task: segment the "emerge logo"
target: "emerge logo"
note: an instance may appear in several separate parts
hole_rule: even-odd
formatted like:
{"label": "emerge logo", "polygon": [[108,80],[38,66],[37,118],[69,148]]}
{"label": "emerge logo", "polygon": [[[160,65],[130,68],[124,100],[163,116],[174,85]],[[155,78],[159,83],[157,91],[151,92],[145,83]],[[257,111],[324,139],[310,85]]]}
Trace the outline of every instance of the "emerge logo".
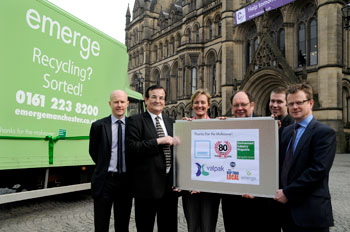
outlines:
{"label": "emerge logo", "polygon": [[202,174],[204,176],[208,176],[209,174],[209,172],[206,172],[204,168],[205,166],[204,164],[202,165],[198,163],[196,163],[198,169],[196,173],[196,176],[200,176]]}

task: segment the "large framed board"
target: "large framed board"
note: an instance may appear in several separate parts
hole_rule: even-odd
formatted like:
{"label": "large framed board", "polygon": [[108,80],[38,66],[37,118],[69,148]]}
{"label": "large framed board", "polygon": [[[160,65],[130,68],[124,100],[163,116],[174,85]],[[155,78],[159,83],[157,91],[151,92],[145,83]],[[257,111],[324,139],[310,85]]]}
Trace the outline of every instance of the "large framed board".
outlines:
{"label": "large framed board", "polygon": [[254,118],[238,118],[222,120],[217,119],[205,120],[195,120],[191,121],[177,120],[174,126],[174,136],[179,137],[180,143],[174,147],[174,182],[176,187],[183,190],[191,190],[239,195],[246,193],[256,196],[273,198],[278,187],[278,126],[277,121],[269,117],[256,117]]}

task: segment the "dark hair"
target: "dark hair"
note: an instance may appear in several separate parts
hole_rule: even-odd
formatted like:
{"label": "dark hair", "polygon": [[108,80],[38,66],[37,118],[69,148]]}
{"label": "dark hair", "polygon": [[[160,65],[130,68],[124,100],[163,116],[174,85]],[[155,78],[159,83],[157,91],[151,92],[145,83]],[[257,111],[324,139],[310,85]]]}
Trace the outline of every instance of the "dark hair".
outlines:
{"label": "dark hair", "polygon": [[148,100],[149,96],[149,92],[156,89],[163,89],[165,93],[165,101],[167,96],[166,90],[161,86],[159,85],[153,85],[149,87],[148,87],[145,93],[145,98],[147,98]]}
{"label": "dark hair", "polygon": [[248,92],[243,90],[239,90],[241,91],[238,91],[231,96],[230,101],[232,105],[233,98],[237,95],[237,94],[241,92],[246,94],[249,100],[249,103],[253,102],[253,100],[252,95]]}
{"label": "dark hair", "polygon": [[278,87],[272,90],[271,93],[282,94],[286,94],[287,89],[285,87],[281,86],[279,87]]}
{"label": "dark hair", "polygon": [[286,93],[287,97],[290,94],[294,94],[298,92],[298,91],[302,91],[306,94],[307,100],[312,100],[313,98],[313,92],[312,87],[308,84],[303,83],[301,84],[297,84],[289,86]]}

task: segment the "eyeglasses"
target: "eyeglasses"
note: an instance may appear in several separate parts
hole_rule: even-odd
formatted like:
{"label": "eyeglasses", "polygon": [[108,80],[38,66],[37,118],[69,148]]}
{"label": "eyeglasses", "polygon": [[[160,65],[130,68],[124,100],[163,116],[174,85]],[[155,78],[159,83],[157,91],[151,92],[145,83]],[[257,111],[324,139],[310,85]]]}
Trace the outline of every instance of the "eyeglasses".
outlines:
{"label": "eyeglasses", "polygon": [[310,99],[308,99],[306,100],[294,102],[291,102],[286,105],[289,107],[293,107],[295,103],[297,106],[301,106],[306,102],[310,101]]}
{"label": "eyeglasses", "polygon": [[250,103],[249,101],[249,103],[245,103],[237,104],[233,105],[234,108],[239,108],[241,106],[243,108],[247,107]]}

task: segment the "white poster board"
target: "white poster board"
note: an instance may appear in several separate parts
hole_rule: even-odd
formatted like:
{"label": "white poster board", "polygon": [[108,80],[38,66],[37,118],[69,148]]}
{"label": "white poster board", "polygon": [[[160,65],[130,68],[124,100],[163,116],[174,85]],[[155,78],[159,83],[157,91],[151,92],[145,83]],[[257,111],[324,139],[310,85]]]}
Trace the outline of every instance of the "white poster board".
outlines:
{"label": "white poster board", "polygon": [[189,121],[177,120],[174,126],[174,136],[178,136],[181,142],[174,149],[175,169],[175,184],[178,189],[241,195],[247,193],[255,196],[270,197],[274,197],[276,191],[278,187],[278,128],[277,121],[271,118],[239,118],[241,119],[211,120],[199,120]]}

